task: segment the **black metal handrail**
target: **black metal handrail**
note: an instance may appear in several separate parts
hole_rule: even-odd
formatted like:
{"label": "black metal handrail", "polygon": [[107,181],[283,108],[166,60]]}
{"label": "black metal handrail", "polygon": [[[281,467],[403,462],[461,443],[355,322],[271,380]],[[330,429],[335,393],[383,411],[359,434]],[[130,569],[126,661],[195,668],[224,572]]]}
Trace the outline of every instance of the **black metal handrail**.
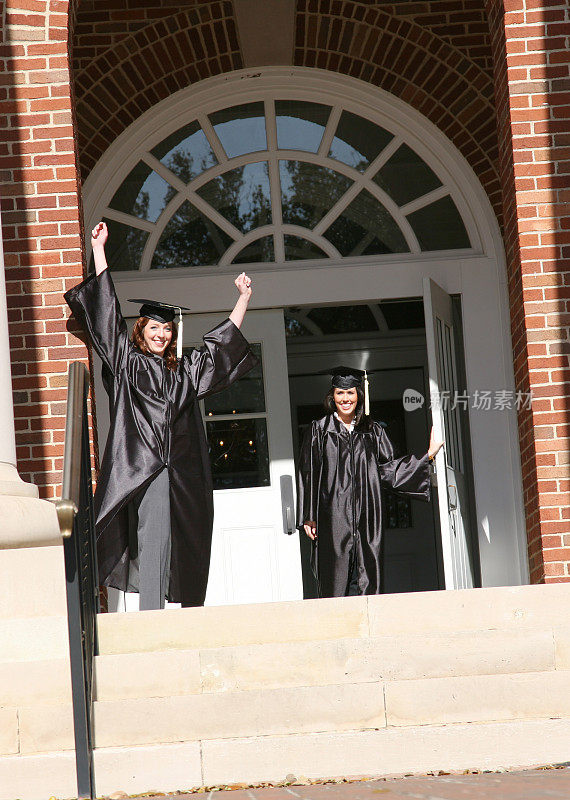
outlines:
{"label": "black metal handrail", "polygon": [[87,400],[89,385],[89,375],[83,363],[73,362],[69,367],[64,457],[61,500],[56,501],[57,514],[63,539],[67,592],[68,621],[78,798],[95,798],[93,758],[93,686],[94,658],[98,651],[96,616],[99,610],[99,595],[97,574]]}

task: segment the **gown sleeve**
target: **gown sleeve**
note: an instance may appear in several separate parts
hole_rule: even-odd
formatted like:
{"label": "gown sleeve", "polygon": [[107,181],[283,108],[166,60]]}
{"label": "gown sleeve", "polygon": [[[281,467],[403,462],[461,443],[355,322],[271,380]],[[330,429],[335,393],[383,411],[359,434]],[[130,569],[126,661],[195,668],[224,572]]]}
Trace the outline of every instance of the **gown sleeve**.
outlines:
{"label": "gown sleeve", "polygon": [[94,348],[109,371],[115,376],[124,364],[129,342],[127,327],[122,315],[109,270],[105,269],[100,275],[93,274],[63,295],[78,323],[88,334]]}
{"label": "gown sleeve", "polygon": [[199,399],[224,389],[251,370],[258,362],[256,356],[252,353],[248,342],[234,323],[229,318],[203,336],[204,345],[192,351],[184,361]]}
{"label": "gown sleeve", "polygon": [[431,487],[430,479],[429,458],[427,454],[421,458],[409,455],[394,459],[393,447],[381,425],[374,425],[377,448],[377,458],[380,477],[383,484],[400,493],[418,499],[429,500]]}
{"label": "gown sleeve", "polygon": [[301,447],[297,480],[297,527],[301,529],[304,523],[310,521],[317,521],[318,503],[318,492],[322,459],[322,443],[317,424],[314,420],[310,427],[306,430]]}

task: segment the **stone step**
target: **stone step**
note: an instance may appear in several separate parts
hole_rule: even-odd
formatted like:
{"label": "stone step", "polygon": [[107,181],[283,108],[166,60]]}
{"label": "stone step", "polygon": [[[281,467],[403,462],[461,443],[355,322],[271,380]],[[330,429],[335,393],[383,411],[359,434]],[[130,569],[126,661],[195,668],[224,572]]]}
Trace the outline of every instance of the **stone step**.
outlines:
{"label": "stone step", "polygon": [[[290,774],[316,779],[335,777],[380,776],[437,771],[490,770],[526,767],[567,761],[570,736],[570,720],[537,719],[471,724],[431,725],[363,731],[304,733],[253,738],[222,739],[152,745],[99,748],[94,753],[97,796],[109,795],[119,790],[134,795],[181,791],[222,784],[282,781]],[[75,765],[72,751],[0,757],[0,800],[45,800],[46,796],[71,797],[76,796]]]}
{"label": "stone step", "polygon": [[[570,626],[552,631],[530,630],[499,630],[389,636],[382,637],[260,644],[197,650],[170,650],[98,656],[95,661],[95,698],[102,701],[120,699],[174,696],[179,695],[336,684],[420,679],[425,678],[547,671],[557,669],[570,669]],[[0,707],[70,702],[70,678],[68,662],[64,658],[44,661],[0,662]]]}
{"label": "stone step", "polygon": [[408,634],[431,634],[458,631],[475,631],[499,629],[544,629],[546,619],[549,627],[564,627],[570,618],[570,584],[550,584],[546,586],[503,587],[471,590],[424,592],[391,595],[313,600],[240,606],[210,607],[99,615],[100,654],[108,654],[176,649],[198,649],[279,642],[374,637]]}
{"label": "stone step", "polygon": [[[95,742],[97,747],[116,747],[186,741],[266,736],[327,731],[339,731],[453,723],[549,718],[570,718],[570,670],[520,674],[466,676],[399,681],[384,681],[213,693],[101,701],[95,702]],[[6,720],[5,727],[15,732],[3,742],[8,751],[26,754],[73,748],[72,714],[70,705],[37,705],[17,708],[17,719]]]}
{"label": "stone step", "polygon": [[261,644],[198,650],[171,650],[98,656],[96,660],[96,696],[98,700],[208,693],[322,685],[492,674],[536,672],[570,668],[570,626],[552,631],[495,630],[426,635],[416,634],[357,639]]}
{"label": "stone step", "polygon": [[47,616],[27,617],[8,619],[0,619],[0,664],[6,663],[40,661],[68,658],[69,646],[67,616]]}

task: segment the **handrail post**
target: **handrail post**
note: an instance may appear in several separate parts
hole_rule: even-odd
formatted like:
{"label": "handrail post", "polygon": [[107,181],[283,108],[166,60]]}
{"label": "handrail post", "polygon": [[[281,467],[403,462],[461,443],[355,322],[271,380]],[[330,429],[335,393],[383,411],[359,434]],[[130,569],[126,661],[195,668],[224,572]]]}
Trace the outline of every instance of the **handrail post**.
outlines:
{"label": "handrail post", "polygon": [[70,365],[68,376],[68,390],[62,487],[62,499],[56,502],[57,513],[63,540],[67,589],[68,619],[78,798],[95,799],[93,759],[93,686],[94,658],[97,653],[96,615],[99,609],[89,434],[87,399],[89,384],[88,372],[82,363],[75,362]]}

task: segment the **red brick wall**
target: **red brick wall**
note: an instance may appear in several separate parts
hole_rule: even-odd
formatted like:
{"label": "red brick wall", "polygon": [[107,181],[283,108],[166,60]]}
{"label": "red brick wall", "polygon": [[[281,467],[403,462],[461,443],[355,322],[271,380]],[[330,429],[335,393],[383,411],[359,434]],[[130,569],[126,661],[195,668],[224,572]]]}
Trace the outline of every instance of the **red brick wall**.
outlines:
{"label": "red brick wall", "polygon": [[535,398],[532,412],[523,413],[519,421],[531,577],[532,581],[570,581],[570,550],[569,379],[570,269],[570,23],[567,0],[489,0],[489,17],[493,38],[500,151],[514,359],[517,384],[524,391],[531,389]]}
{"label": "red brick wall", "polygon": [[3,42],[0,52],[0,165],[2,214],[15,411],[16,439],[19,471],[23,479],[35,483],[43,497],[52,498],[58,494],[62,464],[68,362],[77,359],[86,360],[86,349],[78,339],[67,331],[67,313],[63,304],[62,292],[81,278],[83,257],[72,107],[70,92],[68,47],[68,3],[63,0],[8,0]]}

